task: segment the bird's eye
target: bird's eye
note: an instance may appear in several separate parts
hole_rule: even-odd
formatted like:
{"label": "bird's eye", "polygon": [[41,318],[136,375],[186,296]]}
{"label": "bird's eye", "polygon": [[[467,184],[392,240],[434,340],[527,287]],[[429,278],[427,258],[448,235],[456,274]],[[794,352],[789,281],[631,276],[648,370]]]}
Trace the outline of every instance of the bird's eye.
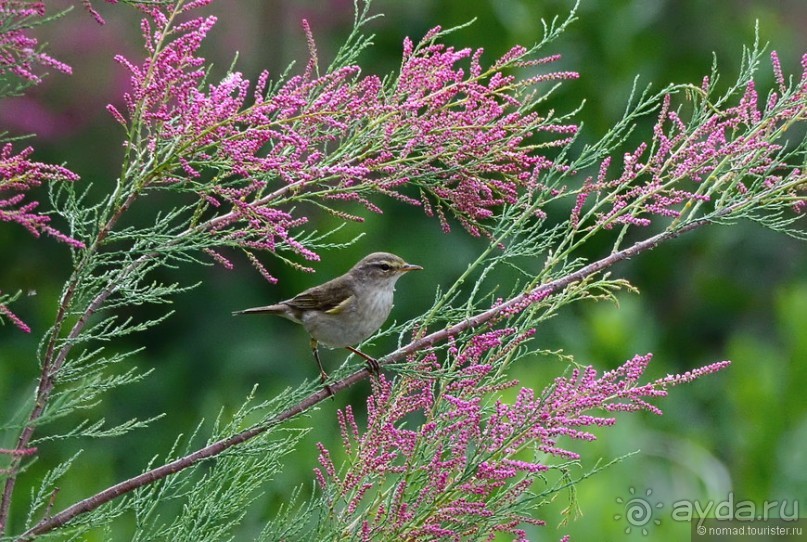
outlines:
{"label": "bird's eye", "polygon": [[391,270],[391,266],[389,264],[385,263],[382,263],[377,266],[383,271],[387,271]]}

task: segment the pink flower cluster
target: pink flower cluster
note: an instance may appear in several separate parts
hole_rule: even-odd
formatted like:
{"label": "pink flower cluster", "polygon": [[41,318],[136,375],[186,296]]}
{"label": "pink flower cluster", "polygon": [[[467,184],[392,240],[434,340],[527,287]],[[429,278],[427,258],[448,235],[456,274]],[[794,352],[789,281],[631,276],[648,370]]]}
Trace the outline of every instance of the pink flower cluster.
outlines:
{"label": "pink flower cluster", "polygon": [[32,20],[45,16],[45,3],[40,1],[8,0],[0,0],[0,58],[0,74],[11,73],[27,82],[36,84],[41,81],[41,76],[35,73],[34,65],[39,65],[52,68],[67,74],[73,72],[69,66],[40,51],[37,39],[26,34]]}
{"label": "pink flower cluster", "polygon": [[[39,203],[35,201],[25,201],[27,191],[48,181],[75,180],[79,177],[64,167],[46,164],[29,160],[34,149],[27,147],[15,154],[11,143],[0,146],[0,222],[20,224],[36,237],[45,233],[76,248],[83,247],[82,243],[62,233],[50,226],[50,218],[37,212]],[[36,65],[53,68],[64,73],[71,74],[71,68],[65,64],[40,51],[37,39],[27,34],[35,20],[45,15],[45,4],[38,1],[0,0],[0,77],[12,74],[21,80],[23,84],[38,84],[42,77],[34,71]],[[0,317],[5,317],[23,332],[30,332],[30,328],[4,304],[0,302]],[[13,88],[5,90],[15,92]]]}
{"label": "pink flower cluster", "polygon": [[31,333],[31,328],[14,313],[4,304],[0,302],[0,316],[5,317],[20,330],[26,333]]}
{"label": "pink flower cluster", "polygon": [[149,58],[141,64],[117,57],[131,74],[132,90],[126,96],[126,115],[110,105],[108,109],[120,123],[142,129],[140,141],[160,165],[143,180],[143,186],[170,185],[197,193],[206,203],[210,218],[204,225],[226,246],[237,246],[249,252],[288,249],[310,260],[318,257],[295,239],[293,231],[307,220],[290,210],[292,205],[305,200],[345,220],[362,220],[344,204],[351,201],[374,213],[382,210],[371,199],[380,194],[423,207],[427,215],[437,215],[446,231],[449,227],[447,216],[453,216],[474,236],[485,232],[483,222],[503,203],[515,203],[520,192],[536,188],[540,173],[555,166],[550,160],[536,152],[533,143],[564,146],[577,129],[542,116],[519,99],[523,90],[546,81],[578,77],[574,72],[555,72],[522,79],[504,73],[511,68],[536,69],[557,57],[534,60],[524,48],[515,48],[488,68],[481,66],[482,50],[456,49],[434,42],[440,29],[434,29],[416,46],[406,39],[400,78],[392,88],[375,75],[363,75],[358,65],[346,65],[324,73],[319,70],[314,41],[306,24],[311,58],[302,72],[270,86],[268,73],[261,74],[251,93],[249,81],[236,71],[215,84],[206,84],[205,60],[198,55],[199,47],[216,18],[200,17],[177,23],[179,17],[202,2],[151,4],[142,25]]}
{"label": "pink flower cluster", "polygon": [[[682,375],[669,376],[644,385],[639,383],[652,355],[636,356],[617,369],[600,374],[592,367],[571,370],[568,376],[559,377],[540,397],[528,387],[517,390],[518,381],[504,381],[495,375],[498,362],[531,335],[507,328],[482,333],[472,338],[461,351],[454,347],[449,351],[452,379],[442,377],[435,353],[430,353],[417,363],[421,371],[418,376],[406,375],[396,387],[380,375],[368,400],[367,429],[362,433],[349,405],[339,416],[347,467],[338,470],[328,450],[319,445],[321,469],[316,469],[317,478],[331,500],[332,513],[352,529],[347,535],[363,540],[391,539],[397,536],[407,539],[435,537],[458,540],[504,532],[526,541],[523,524],[543,524],[541,520],[513,511],[540,474],[550,468],[552,456],[571,459],[580,457],[558,441],[563,437],[587,441],[596,439],[587,428],[614,425],[615,418],[595,415],[591,411],[628,412],[643,410],[660,413],[647,399],[666,395],[666,388],[724,369],[730,362],[719,362]],[[514,400],[504,400],[515,392]]]}
{"label": "pink flower cluster", "polygon": [[34,149],[28,147],[15,154],[11,143],[6,143],[0,150],[0,222],[16,223],[24,227],[37,238],[43,232],[76,248],[83,248],[83,243],[61,233],[49,225],[50,217],[35,212],[39,205],[36,201],[24,202],[27,191],[46,182],[61,181],[75,181],[79,176],[64,167],[29,160]]}
{"label": "pink flower cluster", "polygon": [[[650,216],[678,217],[685,202],[710,202],[709,190],[698,190],[697,186],[718,171],[729,176],[714,182],[733,183],[726,191],[744,194],[752,183],[769,189],[789,177],[802,175],[801,171],[788,168],[779,155],[784,145],[775,142],[772,136],[793,122],[803,120],[807,114],[807,54],[802,59],[803,74],[793,92],[788,93],[777,54],[773,51],[771,58],[780,93],[772,92],[765,106],[760,108],[758,95],[753,81],[749,82],[737,105],[720,110],[714,109],[708,117],[692,123],[695,127],[689,126],[676,111],[670,108],[671,96],[665,95],[651,144],[642,143],[632,152],[624,154],[622,175],[609,181],[607,174],[611,161],[610,156],[602,162],[598,176],[586,180],[572,212],[572,225],[577,226],[584,205],[592,193],[611,194],[612,209],[598,214],[598,223],[608,228],[618,224],[646,226],[651,223]],[[803,209],[804,199],[791,192],[797,212]],[[709,95],[710,80],[705,77],[701,90],[705,97]],[[679,188],[686,180],[697,184],[693,189]]]}
{"label": "pink flower cluster", "polygon": [[[11,144],[7,143],[0,148],[0,222],[20,224],[36,237],[44,233],[75,248],[83,248],[83,243],[60,232],[50,225],[50,217],[37,212],[39,201],[25,201],[27,191],[46,182],[59,181],[74,181],[79,178],[75,173],[63,167],[29,160],[34,149],[28,147],[15,154]],[[0,302],[0,315],[6,318],[22,331],[30,333],[30,328],[4,304]]]}

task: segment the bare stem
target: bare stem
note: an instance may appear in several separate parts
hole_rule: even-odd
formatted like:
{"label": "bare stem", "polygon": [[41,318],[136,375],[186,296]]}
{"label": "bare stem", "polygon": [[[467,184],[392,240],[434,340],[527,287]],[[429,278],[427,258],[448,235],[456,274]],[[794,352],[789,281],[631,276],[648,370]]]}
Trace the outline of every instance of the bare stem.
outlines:
{"label": "bare stem", "polygon": [[[67,508],[53,516],[45,518],[33,527],[18,537],[18,541],[30,540],[37,535],[52,531],[78,516],[89,512],[122,495],[193,466],[203,460],[215,457],[230,448],[245,442],[292,418],[331,396],[327,390],[323,389],[310,395],[295,405],[271,419],[235,435],[218,441],[183,457],[148,471],[110,487]],[[549,295],[614,265],[651,249],[682,234],[707,224],[710,220],[703,218],[685,224],[674,230],[668,230],[636,243],[556,280],[539,286],[461,322],[412,341],[379,360],[379,365],[386,365],[403,360],[413,353],[428,348],[462,332],[484,325],[506,310],[525,302],[529,297],[539,293]],[[328,386],[333,393],[346,389],[368,377],[371,373],[367,368],[363,368]]]}

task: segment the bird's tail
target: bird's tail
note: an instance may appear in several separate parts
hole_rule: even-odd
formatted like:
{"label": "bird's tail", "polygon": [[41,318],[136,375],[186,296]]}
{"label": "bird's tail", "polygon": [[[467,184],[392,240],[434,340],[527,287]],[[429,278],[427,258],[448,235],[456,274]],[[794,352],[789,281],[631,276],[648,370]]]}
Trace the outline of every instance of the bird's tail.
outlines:
{"label": "bird's tail", "polygon": [[278,304],[273,305],[258,307],[250,308],[238,311],[235,311],[231,314],[235,315],[254,314],[281,314],[286,312],[287,308],[285,306]]}

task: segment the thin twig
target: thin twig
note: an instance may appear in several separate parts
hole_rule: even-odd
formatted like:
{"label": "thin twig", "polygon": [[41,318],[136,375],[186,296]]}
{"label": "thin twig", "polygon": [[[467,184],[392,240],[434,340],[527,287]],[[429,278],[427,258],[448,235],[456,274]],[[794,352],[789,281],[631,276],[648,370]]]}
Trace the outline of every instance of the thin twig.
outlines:
{"label": "thin twig", "polygon": [[50,498],[49,496],[48,504],[42,516],[46,518],[50,517],[50,512],[52,509],[60,489],[59,487],[55,487],[51,493]]}
{"label": "thin twig", "polygon": [[[230,437],[218,441],[183,457],[148,471],[110,487],[67,508],[52,517],[44,519],[17,538],[19,542],[32,539],[36,535],[49,532],[65,524],[79,515],[93,511],[102,505],[122,495],[188,468],[203,460],[214,457],[232,447],[245,442],[294,417],[331,396],[327,390],[321,389],[272,419]],[[379,360],[381,366],[404,360],[407,356],[444,341],[451,337],[489,322],[504,311],[520,304],[537,294],[549,295],[599,272],[619,262],[626,260],[680,235],[709,223],[708,219],[703,218],[686,224],[673,231],[665,231],[592,263],[564,277],[537,287],[461,322],[415,340]],[[370,376],[369,369],[363,368],[330,385],[330,389],[334,394],[348,388]]]}

